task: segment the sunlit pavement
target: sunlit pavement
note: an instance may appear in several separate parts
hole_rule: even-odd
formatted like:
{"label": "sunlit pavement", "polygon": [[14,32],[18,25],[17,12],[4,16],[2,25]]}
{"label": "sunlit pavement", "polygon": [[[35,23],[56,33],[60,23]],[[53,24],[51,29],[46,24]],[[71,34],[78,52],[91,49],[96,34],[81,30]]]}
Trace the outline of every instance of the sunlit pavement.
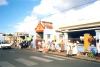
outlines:
{"label": "sunlit pavement", "polygon": [[[88,57],[84,55],[79,55],[77,56],[70,56],[68,57],[79,59],[90,61],[95,62],[99,62],[100,64],[100,57],[96,57],[94,58]],[[49,53],[45,53],[48,54],[53,55],[65,58],[67,57],[66,54],[66,52],[62,52],[52,51],[47,52]],[[29,49],[26,49],[34,52],[36,50],[34,49],[27,48]],[[41,53],[42,53],[42,52],[41,51]]]}
{"label": "sunlit pavement", "polygon": [[100,65],[100,63],[94,62],[83,60],[78,59],[69,57],[59,56],[58,55],[56,56],[53,54],[43,54],[42,52],[34,51],[32,50],[34,49],[2,49],[4,50],[0,49],[0,67],[99,67]]}
{"label": "sunlit pavement", "polygon": [[[96,57],[94,58],[88,57],[84,55],[79,55],[77,56],[68,56],[70,57],[78,59],[87,60],[88,61],[99,62],[100,64],[100,57]],[[66,57],[66,52],[54,52],[50,51],[47,53],[60,56],[65,57]]]}

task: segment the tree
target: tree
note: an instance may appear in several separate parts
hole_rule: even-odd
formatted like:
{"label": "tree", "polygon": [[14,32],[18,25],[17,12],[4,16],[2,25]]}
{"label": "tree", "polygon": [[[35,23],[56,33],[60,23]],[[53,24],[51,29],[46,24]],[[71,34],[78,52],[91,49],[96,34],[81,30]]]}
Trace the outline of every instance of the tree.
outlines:
{"label": "tree", "polygon": [[13,34],[8,34],[8,36],[13,36]]}

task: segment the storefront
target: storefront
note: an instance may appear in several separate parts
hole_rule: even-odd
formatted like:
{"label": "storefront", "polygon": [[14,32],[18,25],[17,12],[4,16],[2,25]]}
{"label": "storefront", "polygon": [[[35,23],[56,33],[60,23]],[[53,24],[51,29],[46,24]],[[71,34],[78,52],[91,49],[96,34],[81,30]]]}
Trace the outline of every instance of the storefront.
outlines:
{"label": "storefront", "polygon": [[[90,45],[92,45],[92,44],[96,46],[96,41],[97,39],[100,39],[100,22],[93,22],[94,23],[80,24],[80,25],[74,25],[74,26],[66,26],[66,27],[62,27],[60,29],[61,32],[66,33],[67,36],[69,36],[66,39],[68,39],[68,40],[76,40],[79,41],[79,43],[83,44],[83,46],[85,47],[85,49],[88,48]],[[99,41],[100,42],[100,41]],[[88,45],[89,45],[89,46]],[[87,47],[88,46],[88,47]]]}

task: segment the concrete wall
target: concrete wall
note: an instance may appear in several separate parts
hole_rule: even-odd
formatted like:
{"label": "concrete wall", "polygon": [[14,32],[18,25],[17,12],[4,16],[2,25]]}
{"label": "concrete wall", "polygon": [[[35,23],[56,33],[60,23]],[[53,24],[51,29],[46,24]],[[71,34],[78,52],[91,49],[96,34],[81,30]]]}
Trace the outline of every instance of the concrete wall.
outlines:
{"label": "concrete wall", "polygon": [[44,29],[43,37],[44,35],[43,39],[46,40],[50,39],[54,39],[55,33],[56,32],[52,29]]}

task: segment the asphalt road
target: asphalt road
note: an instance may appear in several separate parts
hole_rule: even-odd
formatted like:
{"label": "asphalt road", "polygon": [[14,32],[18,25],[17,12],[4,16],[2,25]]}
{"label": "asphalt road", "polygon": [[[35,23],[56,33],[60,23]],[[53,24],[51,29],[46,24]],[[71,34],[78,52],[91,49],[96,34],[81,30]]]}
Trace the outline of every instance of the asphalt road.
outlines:
{"label": "asphalt road", "polygon": [[30,50],[24,49],[0,49],[0,67],[100,67],[100,63],[94,62],[83,60],[72,58],[58,57],[60,56],[46,55],[48,54],[45,55],[40,52],[35,52]]}

